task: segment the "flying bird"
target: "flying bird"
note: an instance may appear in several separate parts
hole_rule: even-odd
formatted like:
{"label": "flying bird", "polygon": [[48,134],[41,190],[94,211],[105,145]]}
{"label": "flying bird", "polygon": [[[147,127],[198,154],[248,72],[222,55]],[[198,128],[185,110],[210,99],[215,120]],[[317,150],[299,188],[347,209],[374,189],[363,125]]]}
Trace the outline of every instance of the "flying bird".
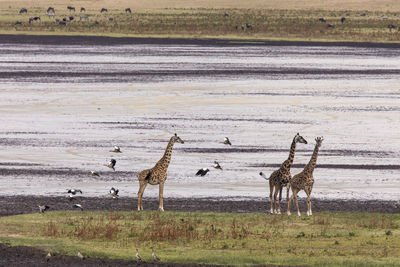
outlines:
{"label": "flying bird", "polygon": [[111,150],[109,150],[109,152],[120,153],[122,153],[122,151],[121,151],[119,146],[113,146],[115,147]]}
{"label": "flying bird", "polygon": [[75,208],[79,208],[82,212],[83,210],[83,208],[81,204],[74,204],[73,207]]}
{"label": "flying bird", "polygon": [[222,168],[218,162],[216,161],[214,161],[214,165],[212,166],[216,169],[218,169],[222,170]]}
{"label": "flying bird", "polygon": [[136,249],[136,258],[137,262],[142,262],[142,260],[141,255],[140,257],[137,247]]}
{"label": "flying bird", "polygon": [[103,165],[114,170],[115,171],[116,160],[115,159],[111,159],[108,164]]}
{"label": "flying bird", "polygon": [[92,176],[100,176],[98,172],[92,170],[91,173]]}
{"label": "flying bird", "polygon": [[153,246],[152,249],[152,256],[155,262],[159,262],[160,260],[160,258],[158,258],[154,251]]}
{"label": "flying bird", "polygon": [[40,214],[41,213],[43,213],[47,210],[51,208],[50,207],[46,205],[38,205],[39,209]]}
{"label": "flying bird", "polygon": [[67,191],[67,193],[69,193],[73,195],[76,195],[78,192],[82,194],[82,191],[79,189],[66,189]]}
{"label": "flying bird", "polygon": [[270,179],[262,172],[260,172],[259,175],[265,179],[268,180]]}
{"label": "flying bird", "polygon": [[112,187],[109,192],[110,198],[111,196],[114,200],[115,199],[119,197],[118,192],[119,194],[119,190],[113,187]]}
{"label": "flying bird", "polygon": [[221,142],[222,144],[231,145],[232,145],[228,137],[225,137],[223,142]]}
{"label": "flying bird", "polygon": [[209,170],[208,168],[202,168],[201,170],[200,168],[196,174],[196,176],[205,176]]}

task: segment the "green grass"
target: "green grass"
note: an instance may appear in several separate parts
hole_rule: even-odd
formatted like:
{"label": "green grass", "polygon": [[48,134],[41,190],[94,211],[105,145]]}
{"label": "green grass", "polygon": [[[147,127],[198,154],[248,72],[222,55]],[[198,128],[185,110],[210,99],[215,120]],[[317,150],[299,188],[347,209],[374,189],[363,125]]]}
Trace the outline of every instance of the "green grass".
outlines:
{"label": "green grass", "polygon": [[75,255],[78,250],[89,257],[100,257],[134,259],[134,252],[136,247],[146,261],[151,261],[150,247],[154,246],[163,262],[176,263],[186,263],[223,264],[241,266],[270,263],[275,264],[323,266],[400,266],[400,215],[355,213],[318,213],[311,217],[279,216],[257,213],[242,214],[186,212],[95,212],[56,211],[43,214],[28,214],[0,218],[0,241],[16,245],[23,245],[40,247],[47,251]]}
{"label": "green grass", "polygon": [[[30,8],[28,14],[18,15],[18,8],[4,6],[0,11],[0,28],[2,33],[21,34],[65,34],[88,35],[153,37],[213,38],[244,39],[279,40],[328,41],[383,42],[400,42],[400,34],[395,28],[391,33],[387,27],[389,23],[399,26],[400,22],[400,16],[395,12],[384,12],[390,18],[386,20],[381,19],[382,12],[367,12],[367,17],[360,16],[364,11],[295,10],[253,9],[178,8],[153,9],[145,11],[141,10],[133,10],[133,14],[125,14],[122,9],[111,10],[107,13],[100,14],[98,9],[88,9],[86,14],[90,16],[89,21],[79,21],[79,12],[74,13],[64,10],[57,11],[57,19],[74,15],[76,19],[64,26],[58,25],[53,18],[49,18],[45,15],[45,8]],[[29,17],[40,15],[42,20],[38,22],[28,23]],[[327,28],[327,24],[318,21],[319,16],[327,19],[327,23],[333,24],[335,28]],[[342,15],[347,18],[344,24],[340,22]],[[22,21],[23,25],[14,25],[16,20]],[[223,16],[226,12],[230,16]],[[246,27],[248,23],[251,27]],[[108,20],[112,17],[113,21]]]}

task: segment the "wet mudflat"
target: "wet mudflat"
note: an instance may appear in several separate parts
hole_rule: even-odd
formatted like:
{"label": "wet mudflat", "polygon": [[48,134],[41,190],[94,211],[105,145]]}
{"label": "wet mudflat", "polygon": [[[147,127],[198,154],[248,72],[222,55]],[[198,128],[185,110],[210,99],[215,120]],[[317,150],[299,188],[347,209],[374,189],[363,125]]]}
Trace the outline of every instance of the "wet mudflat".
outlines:
{"label": "wet mudflat", "polygon": [[[268,184],[258,174],[261,170],[268,175],[287,158],[292,137],[298,132],[308,140],[308,145],[298,144],[292,174],[299,172],[310,159],[316,136],[324,136],[325,140],[320,151],[317,168],[314,173],[315,181],[313,196],[322,200],[351,199],[398,201],[400,141],[398,135],[400,129],[398,76],[400,72],[400,49],[395,45],[336,44],[256,43],[237,44],[228,42],[137,39],[66,37],[19,37],[5,38],[0,38],[0,109],[1,117],[0,144],[3,148],[0,154],[1,191],[3,195],[24,195],[65,196],[67,188],[77,187],[83,190],[85,197],[105,197],[112,186],[119,188],[122,197],[135,197],[138,189],[136,172],[153,166],[163,153],[169,137],[176,132],[186,143],[175,145],[164,194],[168,198],[212,198],[265,200],[268,193]],[[157,197],[158,187],[148,186],[144,197]],[[118,161],[115,172],[103,166],[112,157]],[[212,170],[204,177],[195,177],[196,170],[207,167]],[[108,151],[118,144],[124,153],[116,154]],[[220,144],[225,136],[229,136],[233,146]],[[215,159],[222,165],[223,171],[212,169]],[[91,170],[99,171],[100,177],[90,175]]]}

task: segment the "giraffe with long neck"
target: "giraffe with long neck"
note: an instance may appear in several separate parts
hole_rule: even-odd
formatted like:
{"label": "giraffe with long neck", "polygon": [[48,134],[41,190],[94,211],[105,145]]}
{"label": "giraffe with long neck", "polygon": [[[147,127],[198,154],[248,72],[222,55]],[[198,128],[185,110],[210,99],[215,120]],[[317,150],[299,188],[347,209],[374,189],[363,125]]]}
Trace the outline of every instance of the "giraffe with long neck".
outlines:
{"label": "giraffe with long neck", "polygon": [[287,214],[291,215],[290,209],[291,207],[291,203],[295,198],[298,216],[301,216],[299,208],[298,203],[297,195],[299,191],[304,190],[307,196],[307,216],[312,216],[311,201],[311,194],[314,182],[313,172],[316,166],[317,159],[318,157],[319,149],[322,144],[323,138],[318,136],[315,140],[316,140],[316,144],[311,158],[308,164],[304,167],[303,171],[298,174],[294,175],[290,182],[290,185],[292,189],[292,195],[288,203],[288,207]]}
{"label": "giraffe with long neck", "polygon": [[138,197],[138,211],[143,210],[142,200],[143,194],[147,184],[154,185],[159,184],[159,206],[158,211],[164,211],[163,204],[163,194],[164,184],[167,178],[167,170],[171,160],[173,146],[175,142],[183,144],[184,142],[182,139],[175,134],[175,135],[171,137],[169,141],[163,156],[155,165],[153,168],[144,170],[138,173],[139,186]]}
{"label": "giraffe with long neck", "polygon": [[[288,158],[282,163],[279,169],[274,171],[269,177],[270,195],[270,213],[272,214],[276,213],[277,214],[281,214],[281,210],[280,208],[282,196],[282,190],[284,186],[288,186],[287,191],[287,202],[289,198],[289,183],[291,176],[290,169],[293,163],[296,147],[296,143],[302,143],[307,144],[307,141],[301,136],[297,133],[293,139],[291,144],[290,151]],[[279,202],[277,207],[277,195],[279,192]],[[272,198],[274,194],[274,200]]]}

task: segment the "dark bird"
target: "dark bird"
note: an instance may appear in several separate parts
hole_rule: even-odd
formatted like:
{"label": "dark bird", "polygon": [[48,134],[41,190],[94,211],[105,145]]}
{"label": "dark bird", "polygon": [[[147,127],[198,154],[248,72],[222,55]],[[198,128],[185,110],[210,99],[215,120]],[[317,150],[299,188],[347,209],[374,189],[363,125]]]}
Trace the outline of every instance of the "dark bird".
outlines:
{"label": "dark bird", "polygon": [[216,169],[218,169],[222,170],[222,168],[218,162],[216,161],[214,161],[214,165],[212,166]]}
{"label": "dark bird", "polygon": [[221,142],[222,144],[231,145],[232,145],[228,137],[225,137],[223,142]]}
{"label": "dark bird", "polygon": [[19,12],[19,14],[26,13],[29,11],[25,8],[21,8]]}
{"label": "dark bird", "polygon": [[92,170],[91,173],[92,176],[100,176],[98,172]]}
{"label": "dark bird", "polygon": [[83,208],[81,204],[74,204],[73,207],[75,208],[79,208],[82,212],[83,210]]}
{"label": "dark bird", "polygon": [[142,262],[142,260],[141,255],[140,257],[137,247],[136,249],[136,258],[137,262]]}
{"label": "dark bird", "polygon": [[115,159],[111,159],[108,164],[103,165],[114,170],[115,171],[116,160]]}
{"label": "dark bird", "polygon": [[122,152],[119,146],[113,146],[115,147],[111,150],[108,151],[110,152],[118,153],[122,153]]}
{"label": "dark bird", "polygon": [[202,168],[201,170],[200,168],[196,174],[196,176],[205,176],[209,170],[208,168]]}
{"label": "dark bird", "polygon": [[39,209],[40,214],[41,213],[43,213],[47,210],[51,208],[50,207],[46,205],[38,205]]}
{"label": "dark bird", "polygon": [[77,256],[82,260],[84,259],[84,257],[78,250]]}
{"label": "dark bird", "polygon": [[112,187],[109,192],[110,198],[111,196],[114,200],[115,199],[119,197],[118,192],[119,194],[119,190],[113,187]]}
{"label": "dark bird", "polygon": [[73,195],[76,195],[78,192],[82,194],[82,191],[79,189],[66,189],[67,191],[67,193],[69,193]]}
{"label": "dark bird", "polygon": [[125,11],[127,13],[132,13],[130,8],[126,8]]}
{"label": "dark bird", "polygon": [[270,179],[262,172],[260,172],[259,175],[265,179],[268,180]]}
{"label": "dark bird", "polygon": [[158,258],[154,251],[153,246],[152,249],[152,256],[155,262],[159,262],[160,260],[160,258]]}

